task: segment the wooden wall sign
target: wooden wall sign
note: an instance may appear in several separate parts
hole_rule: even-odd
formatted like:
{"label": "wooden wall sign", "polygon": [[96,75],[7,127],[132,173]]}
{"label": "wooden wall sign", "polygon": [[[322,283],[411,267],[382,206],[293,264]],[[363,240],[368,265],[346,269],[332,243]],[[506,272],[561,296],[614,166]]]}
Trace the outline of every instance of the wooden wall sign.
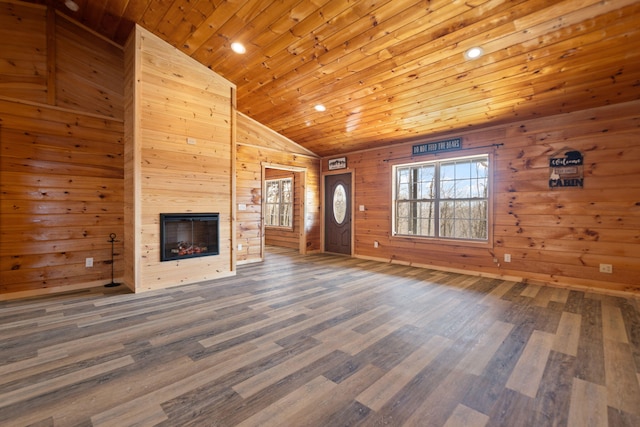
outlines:
{"label": "wooden wall sign", "polygon": [[579,151],[567,148],[555,153],[550,157],[549,164],[550,173],[549,182],[549,189],[572,187],[583,188],[583,169],[584,167],[583,154]]}
{"label": "wooden wall sign", "polygon": [[451,151],[458,150],[462,148],[462,142],[461,138],[455,138],[446,140],[427,143],[414,145],[412,147],[412,155],[421,155],[445,151]]}
{"label": "wooden wall sign", "polygon": [[328,161],[328,169],[331,170],[346,169],[347,165],[346,157],[342,157],[340,158],[332,159]]}

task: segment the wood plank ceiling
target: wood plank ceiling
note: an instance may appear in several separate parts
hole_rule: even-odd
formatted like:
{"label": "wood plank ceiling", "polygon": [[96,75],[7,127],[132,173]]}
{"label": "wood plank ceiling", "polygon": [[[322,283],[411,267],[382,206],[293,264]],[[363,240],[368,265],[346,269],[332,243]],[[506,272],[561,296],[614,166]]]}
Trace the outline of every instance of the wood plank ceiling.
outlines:
{"label": "wood plank ceiling", "polygon": [[[58,10],[122,45],[136,22],[237,85],[238,110],[324,157],[361,149],[528,118],[545,116],[640,98],[640,0],[227,0],[75,0],[79,7],[76,13],[64,6],[65,0],[34,0],[40,3],[53,3]],[[466,49],[480,45],[485,54],[474,60],[464,59]],[[242,42],[248,51],[241,56],[229,50],[231,42]],[[326,112],[315,111],[315,104],[326,105]]]}

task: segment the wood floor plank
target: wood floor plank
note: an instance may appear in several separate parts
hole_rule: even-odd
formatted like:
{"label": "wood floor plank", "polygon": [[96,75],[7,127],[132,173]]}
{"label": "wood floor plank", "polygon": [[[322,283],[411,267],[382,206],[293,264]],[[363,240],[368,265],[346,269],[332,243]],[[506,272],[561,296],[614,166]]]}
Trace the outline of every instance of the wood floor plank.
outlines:
{"label": "wood floor plank", "polygon": [[451,340],[438,336],[434,336],[422,346],[408,356],[375,383],[361,393],[356,398],[359,402],[376,411],[378,411],[419,372],[435,359],[441,352],[446,350],[452,344]]}
{"label": "wood floor plank", "polygon": [[477,342],[473,344],[456,368],[467,373],[480,376],[498,349],[512,330],[514,325],[499,321],[496,321],[483,333],[478,337]]}
{"label": "wood floor plank", "polygon": [[536,297],[542,288],[541,286],[528,284],[526,287],[521,293],[520,295],[525,297],[532,298],[536,298]]}
{"label": "wood floor plank", "polygon": [[507,382],[506,387],[535,399],[554,340],[554,335],[538,331],[534,331],[529,340],[510,377]]}
{"label": "wood floor plank", "polygon": [[331,320],[332,319],[345,315],[350,312],[347,308],[333,305],[328,305],[312,310],[307,311],[307,318],[296,323],[286,326],[263,335],[251,341],[257,345],[265,344],[268,342],[277,342],[286,338],[292,335],[298,334],[314,326]]}
{"label": "wood floor plank", "polygon": [[624,343],[629,343],[624,322],[620,308],[606,304],[602,305],[602,322],[603,334],[609,339]]}
{"label": "wood floor plank", "polygon": [[237,427],[251,427],[255,426],[272,427],[280,427],[284,424],[291,425],[299,425],[304,419],[301,420],[294,416],[315,401],[323,401],[332,393],[336,386],[336,384],[320,375],[310,382],[292,392],[276,402],[240,423]]}
{"label": "wood floor plank", "polygon": [[550,301],[555,302],[562,304],[566,304],[568,299],[569,293],[569,289],[554,287],[550,289],[552,289],[552,293],[550,299]]}
{"label": "wood floor plank", "polygon": [[369,412],[368,408],[357,408],[361,411],[353,411],[354,405],[353,397],[359,394],[384,374],[384,371],[377,367],[372,365],[367,365],[353,375],[336,385],[329,394],[315,401],[309,401],[307,405],[290,418],[298,422],[290,425],[304,425],[331,426],[341,424],[346,426],[357,425],[360,420],[365,417]]}
{"label": "wood floor plank", "polygon": [[576,358],[557,351],[551,351],[534,404],[534,408],[527,417],[526,424],[533,426],[555,425],[562,426],[567,425],[568,414],[571,397],[571,391],[575,374],[575,362]]}
{"label": "wood floor plank", "polygon": [[[269,354],[280,350],[279,346],[273,344],[267,347],[262,347],[247,351],[241,348],[236,348],[228,351],[236,356],[232,358],[225,358],[224,362],[214,365],[207,369],[200,370],[189,377],[182,378],[170,384],[144,395],[121,404],[101,413],[92,416],[91,420],[94,426],[111,426],[116,427],[126,425],[149,425],[149,414],[152,414],[152,420],[155,424],[161,417],[166,420],[166,414],[161,409],[161,403],[211,381],[252,361],[263,358]],[[144,411],[147,407],[150,411]]]}
{"label": "wood floor plank", "polygon": [[553,289],[549,287],[541,287],[540,291],[537,294],[534,298],[534,305],[542,307],[548,307],[550,302],[553,295]]}
{"label": "wood floor plank", "polygon": [[305,352],[287,360],[272,368],[264,371],[240,383],[236,384],[232,387],[242,398],[247,398],[288,376],[291,372],[295,372],[335,351],[335,348],[327,346],[322,346],[319,348],[315,348]]}
{"label": "wood floor plank", "polygon": [[344,342],[340,346],[340,350],[352,355],[355,355],[379,341],[382,337],[386,336],[396,331],[407,324],[406,320],[401,317],[395,317],[388,322],[373,330],[368,333],[350,341]]}
{"label": "wood floor plank", "polygon": [[640,415],[640,387],[636,377],[627,374],[636,369],[631,352],[628,344],[618,341],[619,335],[615,334],[612,338],[605,338],[604,343],[605,373],[606,378],[607,400],[608,405],[614,408],[636,415]]}
{"label": "wood floor plank", "polygon": [[455,409],[463,394],[473,378],[469,375],[456,370],[453,370],[425,399],[421,405],[417,408],[403,424],[406,427],[423,427],[426,419],[431,425],[444,425]]}
{"label": "wood floor plank", "polygon": [[527,416],[533,412],[536,407],[534,399],[521,393],[505,388],[501,392],[496,400],[496,402],[489,413],[489,419],[488,426],[529,427]]}
{"label": "wood floor plank", "polygon": [[458,404],[453,412],[446,422],[443,427],[483,427],[487,424],[489,417],[462,404]]}
{"label": "wood floor plank", "polygon": [[576,378],[573,383],[568,421],[568,427],[599,427],[608,425],[607,404],[607,392],[605,387],[600,385],[596,384]]}
{"label": "wood floor plank", "polygon": [[582,302],[581,314],[582,316],[580,337],[578,348],[577,367],[576,374],[578,378],[593,383],[602,385],[606,384],[604,353],[604,338],[602,326],[603,323],[601,306],[599,301],[585,298]]}
{"label": "wood floor plank", "polygon": [[638,299],[465,275],[327,254],[301,255],[290,249],[269,247],[264,262],[239,266],[236,276],[133,295],[124,288],[100,288],[0,302],[0,425],[10,427],[39,426],[119,426],[145,425],[162,427],[256,425],[317,426],[499,426],[640,426],[640,316]]}
{"label": "wood floor plank", "polygon": [[86,363],[92,359],[101,355],[114,353],[125,349],[121,343],[88,349],[80,354],[71,355],[62,350],[54,352],[43,352],[36,357],[5,365],[0,368],[0,384],[9,383],[33,376],[48,371],[57,369],[69,365]]}
{"label": "wood floor plank", "polygon": [[553,350],[558,351],[573,356],[577,356],[581,327],[582,316],[568,312],[563,312],[561,316],[553,344]]}
{"label": "wood floor plank", "polygon": [[511,291],[514,286],[513,282],[506,281],[502,281],[501,283],[496,286],[493,290],[485,295],[478,303],[479,304],[489,305],[496,304],[507,292]]}
{"label": "wood floor plank", "polygon": [[211,347],[242,336],[253,334],[258,330],[264,328],[268,328],[281,323],[289,321],[292,319],[300,316],[300,314],[296,312],[292,312],[287,309],[275,309],[277,310],[270,311],[268,316],[263,320],[258,321],[248,325],[237,328],[200,340],[199,343],[205,347]]}
{"label": "wood floor plank", "polygon": [[11,405],[22,400],[28,400],[39,395],[46,394],[69,385],[121,368],[134,363],[134,360],[129,356],[125,356],[120,358],[82,369],[71,373],[30,385],[25,386],[15,390],[6,391],[0,395],[0,408]]}

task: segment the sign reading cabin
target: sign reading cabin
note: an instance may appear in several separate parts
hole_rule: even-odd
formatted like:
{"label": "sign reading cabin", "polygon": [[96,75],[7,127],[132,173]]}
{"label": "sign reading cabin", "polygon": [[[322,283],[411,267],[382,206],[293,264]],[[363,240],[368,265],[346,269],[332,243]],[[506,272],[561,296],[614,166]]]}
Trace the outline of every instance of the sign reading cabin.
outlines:
{"label": "sign reading cabin", "polygon": [[558,188],[574,187],[583,188],[583,184],[584,180],[583,175],[584,162],[582,153],[576,150],[566,148],[552,155],[549,161],[550,176],[549,179],[549,188],[553,189]]}

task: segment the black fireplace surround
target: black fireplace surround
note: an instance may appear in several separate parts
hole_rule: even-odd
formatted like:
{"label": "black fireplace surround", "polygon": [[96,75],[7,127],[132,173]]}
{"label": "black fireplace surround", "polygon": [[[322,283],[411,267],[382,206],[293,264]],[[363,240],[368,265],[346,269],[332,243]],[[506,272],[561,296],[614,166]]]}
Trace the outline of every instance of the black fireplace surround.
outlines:
{"label": "black fireplace surround", "polygon": [[170,261],[188,258],[219,255],[219,213],[166,213],[160,215],[161,261]]}

